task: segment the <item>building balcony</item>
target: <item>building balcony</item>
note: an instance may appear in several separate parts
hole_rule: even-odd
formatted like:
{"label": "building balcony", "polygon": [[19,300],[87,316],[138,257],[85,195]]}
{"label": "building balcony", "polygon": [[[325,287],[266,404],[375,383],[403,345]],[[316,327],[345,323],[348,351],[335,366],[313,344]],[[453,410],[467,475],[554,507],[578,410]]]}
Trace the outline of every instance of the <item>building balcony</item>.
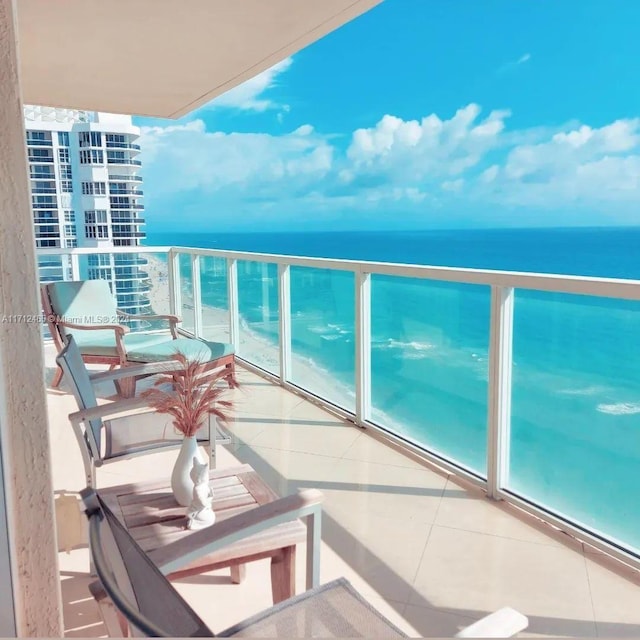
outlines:
{"label": "building balcony", "polygon": [[56,194],[57,192],[56,188],[54,187],[32,187],[31,189],[31,193],[34,194]]}
{"label": "building balcony", "polygon": [[140,218],[134,215],[130,217],[122,218],[117,217],[112,214],[111,219],[112,223],[120,225],[124,224],[125,225],[138,225],[143,224],[147,221],[143,218]]}
{"label": "building balcony", "polygon": [[[522,414],[520,378],[527,359],[519,350],[519,332],[532,327],[541,332],[529,297],[524,309],[533,325],[520,324],[517,288],[536,289],[539,302],[546,286],[573,296],[578,288],[590,313],[599,308],[593,302],[603,291],[618,298],[625,314],[640,283],[526,274],[509,274],[175,248],[161,259],[162,247],[139,247],[137,257],[148,251],[149,303],[155,313],[175,311],[183,317],[182,331],[222,341],[236,335],[241,389],[234,393],[233,444],[219,448],[219,467],[248,462],[279,495],[314,486],[324,492],[321,582],[344,574],[371,603],[412,636],[450,636],[485,613],[512,605],[530,618],[528,634],[554,636],[640,635],[640,615],[635,604],[640,583],[632,521],[627,538],[620,535],[637,510],[617,506],[618,519],[603,519],[599,484],[606,484],[606,499],[637,502],[634,482],[614,486],[619,469],[604,464],[616,456],[612,441],[588,448],[599,425],[589,423],[575,403],[573,416],[561,414],[560,425],[546,424],[546,433],[561,429],[555,447],[567,452],[567,440],[574,436],[573,461],[564,454],[568,475],[548,463],[555,450],[540,451],[536,431],[543,428],[529,420],[524,451],[516,425]],[[225,571],[177,581],[177,588],[208,624],[218,629],[271,605],[268,562],[249,565],[246,582],[232,586]],[[103,635],[96,607],[87,591],[88,554],[85,548],[59,554],[67,635]],[[77,491],[84,483],[80,455],[65,417],[76,405],[65,391],[49,393],[55,489]],[[165,452],[98,470],[98,487],[155,478],[163,468],[168,476],[176,454]],[[467,365],[458,363],[454,343],[462,341],[461,323],[471,320],[486,324],[487,352],[469,351]],[[536,480],[564,501],[564,514],[523,480],[528,478],[523,451],[533,456]],[[588,453],[588,501],[583,504],[568,480],[577,476],[576,459]],[[440,304],[408,313],[406,304],[419,285],[430,285],[428,298],[440,298]],[[397,339],[393,324],[379,322],[382,304],[403,315],[404,340]],[[490,287],[485,314],[466,299],[483,285]],[[625,446],[614,464],[636,469],[634,448]],[[581,314],[575,329],[583,331],[585,315],[572,297],[569,311]],[[431,326],[430,346],[411,334]],[[344,383],[349,351],[354,368],[351,386]],[[304,589],[304,562],[298,561],[297,589]],[[410,402],[423,393],[418,417],[409,411]],[[565,358],[553,375],[568,375],[571,363]],[[473,401],[474,388],[487,396],[484,404]],[[505,433],[511,435],[511,454],[503,450]],[[539,394],[532,411],[545,416]],[[544,313],[549,325],[558,309],[547,308]],[[310,286],[317,309],[303,298]],[[511,414],[505,417],[505,397],[512,397]],[[494,464],[500,453],[510,473]],[[48,367],[52,367],[52,346],[47,347]],[[348,320],[329,317],[346,310]],[[509,295],[516,295],[514,317]],[[446,407],[459,419],[452,423]],[[237,301],[230,310],[225,300]]]}
{"label": "building balcony", "polygon": [[109,174],[109,181],[132,182],[142,182],[143,178],[140,176],[132,174]]}
{"label": "building balcony", "polygon": [[145,238],[147,233],[140,231],[132,231],[130,232],[125,232],[119,233],[115,232],[111,235],[115,239],[140,238]]}
{"label": "building balcony", "polygon": [[130,158],[107,157],[107,163],[115,165],[124,165],[139,166],[143,165],[141,161]]}
{"label": "building balcony", "polygon": [[140,145],[132,143],[120,142],[106,141],[106,149],[112,148],[123,149],[127,149],[135,151],[140,151]]}
{"label": "building balcony", "polygon": [[110,208],[117,210],[144,210],[144,205],[138,204],[126,203],[128,204],[118,203],[110,203]]}
{"label": "building balcony", "polygon": [[113,196],[118,195],[141,196],[145,195],[143,191],[139,189],[118,189],[110,188],[109,194]]}
{"label": "building balcony", "polygon": [[[447,637],[489,611],[508,604],[529,615],[529,633],[553,637],[633,635],[640,633],[640,617],[635,606],[638,588],[633,573],[614,566],[608,558],[588,550],[578,542],[503,505],[486,500],[481,491],[421,461],[248,370],[240,369],[238,376],[243,388],[235,394],[234,418],[230,425],[234,443],[218,449],[218,468],[249,463],[274,490],[285,495],[300,488],[315,487],[324,491],[321,582],[345,575],[366,599],[409,635]],[[249,564],[244,583],[232,585],[226,569],[176,581],[177,589],[212,629],[222,629],[271,605],[269,563],[265,560]],[[82,542],[68,554],[61,549],[59,555],[65,635],[89,637],[106,634],[88,586],[88,551]],[[65,416],[76,409],[74,398],[63,391],[48,391],[54,483],[57,494],[79,491],[85,485],[79,450]],[[160,453],[118,463],[98,472],[99,488],[153,479],[164,472],[169,478],[176,452]],[[304,591],[304,554],[299,549],[296,586],[297,593]],[[47,347],[48,374],[52,373],[53,355],[51,346]],[[113,389],[104,388],[100,396],[112,395]]]}

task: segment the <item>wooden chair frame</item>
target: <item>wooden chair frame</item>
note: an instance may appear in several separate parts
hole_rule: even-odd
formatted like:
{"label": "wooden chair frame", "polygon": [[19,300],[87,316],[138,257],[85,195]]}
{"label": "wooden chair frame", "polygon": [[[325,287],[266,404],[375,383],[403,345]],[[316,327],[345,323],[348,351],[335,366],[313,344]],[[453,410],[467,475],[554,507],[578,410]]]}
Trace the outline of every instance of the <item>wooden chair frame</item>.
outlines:
{"label": "wooden chair frame", "polygon": [[[130,376],[119,376],[113,380],[119,394],[126,399],[135,396],[136,379],[150,374],[142,372],[134,373],[133,367],[137,367],[142,363],[128,360],[126,348],[123,339],[126,334],[130,332],[129,327],[119,324],[101,324],[97,325],[70,323],[65,321],[54,312],[49,293],[49,283],[41,284],[41,300],[49,331],[59,354],[65,345],[65,337],[59,328],[63,327],[74,330],[114,330],[116,355],[112,356],[81,355],[85,364],[102,364],[109,365],[111,370],[116,367],[125,368],[130,368]],[[179,337],[177,325],[181,322],[181,318],[172,314],[150,315],[140,315],[132,314],[116,309],[119,316],[127,319],[144,320],[166,320],[169,324],[169,330],[173,340]],[[209,363],[211,369],[222,367],[226,368],[228,373],[229,387],[235,374],[235,354],[230,354],[213,360]],[[56,373],[51,384],[53,388],[58,388],[62,380],[64,372],[58,364]]]}

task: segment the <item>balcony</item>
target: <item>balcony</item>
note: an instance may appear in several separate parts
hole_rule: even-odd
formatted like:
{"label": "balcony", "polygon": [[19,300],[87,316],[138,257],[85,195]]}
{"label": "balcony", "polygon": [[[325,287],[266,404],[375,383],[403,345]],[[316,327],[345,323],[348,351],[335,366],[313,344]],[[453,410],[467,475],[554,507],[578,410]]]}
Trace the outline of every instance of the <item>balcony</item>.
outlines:
{"label": "balcony", "polygon": [[147,237],[146,236],[146,232],[134,231],[129,231],[125,232],[113,232],[112,236],[114,240],[115,239],[143,238]]}
{"label": "balcony", "polygon": [[34,194],[56,194],[57,192],[56,188],[54,187],[32,187],[31,189],[31,193]]}
{"label": "balcony", "polygon": [[110,141],[106,141],[106,148],[128,149],[136,151],[140,151],[140,145],[132,143]]}
{"label": "balcony", "polygon": [[[134,252],[109,249],[120,260],[148,258],[149,302],[156,313],[176,311],[183,317],[182,331],[220,340],[235,336],[244,389],[237,392],[232,445],[220,449],[220,466],[249,462],[280,495],[305,487],[319,487],[325,494],[321,580],[345,575],[373,604],[411,635],[448,636],[485,613],[507,604],[530,616],[529,633],[554,636],[639,635],[640,617],[635,604],[640,583],[634,535],[636,510],[623,507],[616,523],[601,505],[598,483],[605,483],[608,503],[620,498],[636,503],[634,482],[615,484],[620,469],[605,466],[615,447],[590,448],[584,415],[560,415],[562,425],[581,424],[579,433],[569,428],[556,447],[564,450],[571,435],[577,440],[574,455],[590,455],[590,514],[548,449],[535,458],[537,476],[552,488],[545,494],[527,475],[523,451],[535,456],[541,445],[534,430],[541,428],[530,419],[524,451],[516,427],[523,414],[520,372],[532,354],[522,354],[519,333],[531,327],[521,321],[521,297],[525,288],[547,304],[545,290],[572,296],[568,309],[581,317],[572,329],[583,330],[586,314],[599,312],[593,298],[617,296],[627,326],[640,283],[633,282],[324,260],[206,250],[136,247]],[[229,584],[223,571],[177,582],[179,591],[215,629],[269,605],[268,565],[255,564],[241,586]],[[87,549],[60,554],[66,627],[67,634],[96,635],[104,632],[86,589]],[[83,486],[82,465],[64,416],[74,407],[70,396],[50,391],[55,489],[73,491]],[[390,325],[380,326],[379,304],[407,311],[391,294],[401,284],[405,305],[419,286],[429,286],[429,296],[442,302],[403,319],[404,347]],[[172,453],[162,453],[99,471],[99,486],[156,477],[160,468],[171,469]],[[486,354],[475,344],[465,366],[449,368],[465,322],[470,322],[474,339],[486,342]],[[406,409],[412,397],[431,386],[430,403],[423,403],[423,424]],[[428,348],[415,337],[417,317],[426,315],[434,331]],[[441,394],[455,395],[456,424],[449,422]],[[435,377],[410,378],[407,373],[427,360]],[[42,256],[94,253],[94,249],[41,251]],[[344,393],[344,371],[354,362],[352,393]],[[632,474],[637,468],[630,445],[621,454]],[[305,288],[313,291],[319,310],[301,302]],[[315,346],[328,360],[309,360],[303,349]],[[383,370],[390,370],[398,386],[379,383]],[[545,307],[546,324],[552,325],[558,308]],[[571,373],[569,360],[564,358],[555,375]],[[530,295],[524,299],[526,316],[535,315]],[[511,435],[511,454],[504,451],[504,436]],[[432,357],[441,344],[446,346],[443,359]],[[532,410],[543,416],[541,396]],[[302,566],[298,566],[298,589],[303,589]],[[564,513],[549,500],[564,500]],[[445,428],[433,430],[432,414]],[[566,467],[575,475],[575,464],[567,458]],[[487,399],[472,401],[477,390]],[[509,397],[511,413],[504,411]]]}
{"label": "balcony", "polygon": [[123,165],[142,166],[142,161],[129,158],[111,157],[107,156],[107,164]]}
{"label": "balcony", "polygon": [[143,178],[141,176],[130,174],[109,174],[109,181],[134,182],[142,182]]}
{"label": "balcony", "polygon": [[116,203],[110,202],[110,209],[138,210],[144,210],[144,205],[139,204],[127,203]]}
{"label": "balcony", "polygon": [[34,139],[27,137],[26,142],[29,147],[52,147],[52,141],[50,140]]}
{"label": "balcony", "polygon": [[140,218],[135,216],[127,217],[122,217],[114,216],[112,212],[111,220],[113,224],[136,225],[144,224],[147,221],[143,218]]}
{"label": "balcony", "polygon": [[129,189],[119,189],[110,187],[109,194],[113,196],[114,195],[120,195],[139,196],[143,196],[144,194],[142,190],[133,188]]}

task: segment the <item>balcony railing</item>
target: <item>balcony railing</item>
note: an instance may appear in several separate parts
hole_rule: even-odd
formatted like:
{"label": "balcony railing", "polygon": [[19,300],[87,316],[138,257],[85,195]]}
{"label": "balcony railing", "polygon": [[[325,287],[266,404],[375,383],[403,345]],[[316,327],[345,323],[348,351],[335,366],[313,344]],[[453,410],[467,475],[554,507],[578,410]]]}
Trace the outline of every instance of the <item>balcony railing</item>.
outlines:
{"label": "balcony railing", "polygon": [[107,157],[107,164],[125,165],[142,166],[142,161],[129,158],[111,157]]}
{"label": "balcony railing", "polygon": [[32,187],[30,191],[34,194],[56,194],[57,192],[56,188],[54,187]]}
{"label": "balcony railing", "polygon": [[140,145],[132,143],[120,142],[106,141],[106,147],[109,148],[129,149],[133,150],[140,150]]}
{"label": "balcony railing", "polygon": [[310,397],[362,427],[374,429],[452,473],[483,487],[491,498],[502,499],[635,566],[640,568],[640,491],[636,479],[640,456],[640,407],[638,385],[640,378],[640,281],[381,263],[185,248],[133,247],[125,249],[40,250],[39,256],[70,254],[73,260],[86,253],[167,253],[161,270],[149,270],[152,291],[162,270],[168,275],[170,311],[183,316],[182,332],[207,339],[232,341],[238,358],[287,388]]}
{"label": "balcony railing", "polygon": [[110,205],[111,209],[115,209],[138,210],[144,210],[145,206],[140,204],[124,203],[115,203],[111,202]]}
{"label": "balcony railing", "polygon": [[130,174],[120,175],[122,174],[109,174],[109,181],[136,182],[142,182],[143,178],[141,176]]}
{"label": "balcony railing", "polygon": [[146,238],[146,232],[140,231],[127,231],[125,232],[113,232],[112,236],[114,239],[137,238]]}
{"label": "balcony railing", "polygon": [[111,187],[109,191],[110,195],[123,195],[142,196],[144,195],[143,191],[139,189],[119,189]]}
{"label": "balcony railing", "polygon": [[27,137],[26,141],[28,146],[33,147],[52,147],[52,140],[46,140],[34,139]]}

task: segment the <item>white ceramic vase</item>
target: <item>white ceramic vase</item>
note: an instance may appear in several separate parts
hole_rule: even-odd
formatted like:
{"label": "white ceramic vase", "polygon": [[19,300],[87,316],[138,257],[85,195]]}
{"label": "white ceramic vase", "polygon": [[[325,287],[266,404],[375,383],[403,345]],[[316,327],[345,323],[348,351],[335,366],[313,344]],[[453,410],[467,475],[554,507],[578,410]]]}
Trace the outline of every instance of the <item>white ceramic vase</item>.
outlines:
{"label": "white ceramic vase", "polygon": [[190,473],[193,467],[193,462],[194,456],[200,464],[205,462],[202,458],[196,437],[183,437],[182,444],[171,475],[171,486],[173,494],[179,505],[187,507],[191,504],[193,497],[194,482],[191,478]]}

